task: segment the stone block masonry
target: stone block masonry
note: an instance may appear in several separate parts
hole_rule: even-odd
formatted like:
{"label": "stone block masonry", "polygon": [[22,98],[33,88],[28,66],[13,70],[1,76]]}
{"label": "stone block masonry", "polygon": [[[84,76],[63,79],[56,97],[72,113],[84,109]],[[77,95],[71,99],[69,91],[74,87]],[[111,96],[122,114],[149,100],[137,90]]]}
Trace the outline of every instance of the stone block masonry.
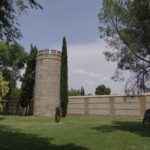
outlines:
{"label": "stone block masonry", "polygon": [[[68,114],[69,115],[80,115],[87,116],[91,115],[96,116],[131,116],[131,117],[135,116],[144,118],[143,117],[145,110],[150,109],[150,95],[134,96],[133,97],[127,96],[117,96],[113,95],[115,96],[81,96],[69,97]],[[39,94],[37,93],[36,97],[38,98],[33,101],[34,105],[34,115],[40,116],[44,116],[53,117],[53,116],[55,112],[55,108],[59,103],[57,102],[59,95],[58,93],[55,94],[56,96],[50,94],[45,98],[41,96],[48,94],[47,93],[47,92],[43,93],[43,95],[39,95],[43,91],[39,91]],[[3,103],[5,107],[4,106],[5,113],[10,114],[14,114],[18,113],[18,103],[18,99],[13,99],[11,100],[7,100]],[[20,110],[19,114],[21,114]]]}
{"label": "stone block masonry", "polygon": [[36,69],[35,88],[34,95],[33,110],[33,114],[37,116],[45,116],[54,117],[56,107],[59,106],[60,98],[60,72],[61,58],[61,54],[59,51],[55,50],[41,50],[43,51],[39,51],[39,53],[37,57]]}
{"label": "stone block masonry", "polygon": [[136,116],[143,117],[144,113],[146,109],[150,109],[150,95],[134,96],[133,97],[129,96],[117,96],[113,95],[115,96],[81,96],[69,97],[68,114],[69,115],[90,115],[115,116]]}

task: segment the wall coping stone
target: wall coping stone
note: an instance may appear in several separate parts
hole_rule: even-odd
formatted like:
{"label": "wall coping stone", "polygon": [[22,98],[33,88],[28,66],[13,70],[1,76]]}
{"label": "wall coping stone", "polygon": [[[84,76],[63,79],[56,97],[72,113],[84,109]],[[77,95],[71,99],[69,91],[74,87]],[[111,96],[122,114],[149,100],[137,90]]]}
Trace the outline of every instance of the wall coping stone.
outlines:
{"label": "wall coping stone", "polygon": [[146,96],[144,97],[149,96],[150,96],[150,94],[143,94],[139,95],[101,95],[87,96],[69,96],[69,98],[73,99],[86,98],[108,98],[121,97],[131,97],[132,98],[137,97],[141,97]]}

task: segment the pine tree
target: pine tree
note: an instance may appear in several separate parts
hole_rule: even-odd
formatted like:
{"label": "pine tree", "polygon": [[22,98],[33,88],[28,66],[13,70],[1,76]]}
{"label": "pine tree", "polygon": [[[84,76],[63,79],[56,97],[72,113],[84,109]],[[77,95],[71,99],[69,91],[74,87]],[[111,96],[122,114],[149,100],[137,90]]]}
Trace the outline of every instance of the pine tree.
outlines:
{"label": "pine tree", "polygon": [[24,75],[24,77],[22,83],[22,91],[20,101],[21,106],[24,108],[26,108],[26,115],[30,113],[31,111],[32,97],[33,99],[34,93],[35,77],[36,61],[37,52],[39,51],[37,49],[34,45],[34,48],[31,44],[31,50],[30,54],[28,58],[26,71]]}
{"label": "pine tree", "polygon": [[65,36],[63,39],[62,53],[61,64],[61,72],[60,87],[60,102],[61,100],[60,106],[61,104],[62,117],[65,117],[67,114],[68,97],[68,65],[67,50],[67,44]]}

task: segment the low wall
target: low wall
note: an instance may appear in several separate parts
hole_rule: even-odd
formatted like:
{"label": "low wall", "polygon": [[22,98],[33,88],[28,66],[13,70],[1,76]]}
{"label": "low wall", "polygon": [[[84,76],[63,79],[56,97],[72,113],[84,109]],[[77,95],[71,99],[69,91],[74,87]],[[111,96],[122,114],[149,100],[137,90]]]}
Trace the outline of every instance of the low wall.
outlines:
{"label": "low wall", "polygon": [[15,115],[17,114],[17,111],[19,106],[16,100],[12,99],[13,100],[9,100],[5,101],[7,100],[1,102],[3,106],[3,110],[2,114]]}
{"label": "low wall", "polygon": [[135,97],[127,96],[81,96],[69,97],[68,114],[71,115],[98,115],[117,116],[143,116],[145,110],[150,108],[150,95],[145,95],[141,96],[133,96]]}
{"label": "low wall", "polygon": [[[150,95],[145,95],[141,96],[133,96],[135,97],[127,96],[79,96],[69,97],[68,114],[69,115],[87,115],[85,116],[91,115],[110,116],[139,116],[143,117],[143,115],[146,109],[150,109]],[[3,102],[4,108],[4,114],[16,115],[17,114],[23,114],[24,112],[24,110],[18,106],[18,100],[17,98],[15,99],[11,99]]]}
{"label": "low wall", "polygon": [[1,102],[3,106],[3,112],[1,112],[1,114],[10,115],[22,115],[24,113],[24,109],[19,105],[19,98],[15,97],[16,98],[7,98],[7,100],[4,100]]}

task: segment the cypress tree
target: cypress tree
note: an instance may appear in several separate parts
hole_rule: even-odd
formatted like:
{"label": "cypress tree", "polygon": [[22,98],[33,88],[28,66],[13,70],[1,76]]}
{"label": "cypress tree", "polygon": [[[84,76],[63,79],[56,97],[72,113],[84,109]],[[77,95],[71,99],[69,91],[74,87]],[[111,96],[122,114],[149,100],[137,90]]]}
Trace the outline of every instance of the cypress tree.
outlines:
{"label": "cypress tree", "polygon": [[85,91],[83,85],[81,88],[81,96],[85,96]]}
{"label": "cypress tree", "polygon": [[22,85],[21,95],[20,99],[20,103],[23,108],[26,108],[26,112],[25,113],[26,115],[30,113],[31,113],[32,105],[31,106],[32,102],[32,99],[34,95],[34,90],[35,80],[35,76],[36,62],[36,58],[38,50],[37,49],[34,45],[34,48],[31,44],[31,51],[27,61],[27,67],[23,78]]}
{"label": "cypress tree", "polygon": [[62,102],[60,102],[62,114],[62,117],[65,117],[67,114],[68,97],[68,64],[67,49],[67,42],[65,36],[63,39],[62,53],[61,64],[61,74],[60,78],[61,76],[60,81],[60,101]]}

